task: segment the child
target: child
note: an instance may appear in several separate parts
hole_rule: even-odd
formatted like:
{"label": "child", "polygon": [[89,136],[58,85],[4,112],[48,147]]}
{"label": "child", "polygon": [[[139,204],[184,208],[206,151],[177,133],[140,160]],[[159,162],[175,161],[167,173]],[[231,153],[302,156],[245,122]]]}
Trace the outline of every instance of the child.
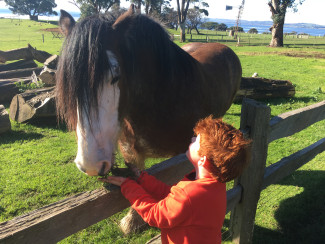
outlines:
{"label": "child", "polygon": [[136,181],[129,178],[111,176],[106,179],[100,179],[101,181],[108,182],[120,186],[122,194],[129,200],[132,206],[149,225],[157,227],[161,229],[161,237],[162,243],[221,243],[221,231],[226,211],[226,186],[225,182],[229,181],[239,176],[246,165],[249,158],[250,141],[244,139],[243,135],[240,131],[225,123],[220,119],[213,119],[211,116],[198,122],[194,129],[194,133],[198,136],[193,138],[186,155],[195,168],[193,172],[185,176],[185,178],[176,185],[171,187],[144,172],[143,171]]}

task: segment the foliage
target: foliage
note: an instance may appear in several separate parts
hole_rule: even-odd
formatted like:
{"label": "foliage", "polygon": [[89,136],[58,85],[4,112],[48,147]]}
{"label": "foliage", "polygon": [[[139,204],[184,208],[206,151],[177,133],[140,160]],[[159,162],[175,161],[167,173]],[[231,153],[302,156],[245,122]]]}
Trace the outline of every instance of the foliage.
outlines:
{"label": "foliage", "polygon": [[[228,29],[228,30],[232,30],[236,31],[237,27],[237,26],[233,26],[229,28]],[[238,26],[238,33],[239,32],[244,32],[244,29],[243,28]]]}
{"label": "foliage", "polygon": [[218,25],[215,30],[218,31],[225,31],[229,28],[228,27],[226,24],[222,23]]}
{"label": "foliage", "polygon": [[94,14],[98,14],[102,12],[106,12],[115,4],[119,4],[120,2],[120,0],[72,0],[72,3],[79,8],[81,12],[81,16],[79,17],[83,18]]}
{"label": "foliage", "polygon": [[145,13],[148,15],[160,15],[164,7],[169,7],[170,5],[171,0],[144,0],[145,9]]}
{"label": "foliage", "polygon": [[253,34],[258,34],[258,30],[255,28],[251,28],[248,32],[248,33]]}
{"label": "foliage", "polygon": [[177,11],[173,10],[175,9],[167,6],[164,6],[161,14],[161,18],[163,23],[169,28],[174,29],[174,28],[177,29],[178,27],[178,18]]}
{"label": "foliage", "polygon": [[[190,2],[191,3],[195,5],[193,6],[201,12],[202,13],[203,12],[207,17],[209,13],[208,12],[205,8],[210,6],[207,3],[201,0],[185,0],[181,1],[181,6],[179,0],[176,0],[177,4],[178,20],[178,24],[180,25],[181,29],[181,42],[185,42],[186,38],[185,31],[185,24],[188,12]],[[200,7],[203,6],[203,8]]]}
{"label": "foliage", "polygon": [[195,29],[199,35],[199,33],[198,26],[202,24],[202,14],[198,8],[191,8],[193,9],[189,9],[188,12],[187,17],[186,24],[190,33],[192,29]]}
{"label": "foliage", "polygon": [[44,83],[41,81],[37,81],[37,83],[31,82],[26,84],[22,81],[18,82],[15,82],[15,85],[19,88],[19,92],[23,93],[24,92],[27,90],[30,90],[44,87]]}
{"label": "foliage", "polygon": [[218,26],[219,24],[216,22],[211,22],[207,21],[209,22],[205,22],[200,25],[201,28],[211,30],[215,30]]}
{"label": "foliage", "polygon": [[57,15],[57,12],[52,9],[58,5],[56,5],[54,0],[4,0],[6,4],[10,6],[9,8],[14,14],[29,15],[31,20],[38,20],[38,16],[41,15]]}

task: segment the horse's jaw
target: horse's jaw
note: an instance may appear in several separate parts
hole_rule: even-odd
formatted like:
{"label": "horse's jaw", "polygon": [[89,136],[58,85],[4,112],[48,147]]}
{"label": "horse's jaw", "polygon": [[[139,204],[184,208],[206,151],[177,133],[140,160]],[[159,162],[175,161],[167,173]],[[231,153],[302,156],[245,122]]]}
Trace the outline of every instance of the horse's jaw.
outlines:
{"label": "horse's jaw", "polygon": [[93,112],[89,115],[93,118],[91,123],[86,119],[81,116],[78,111],[78,120],[76,129],[78,144],[78,150],[75,162],[78,168],[90,176],[105,175],[110,170],[114,158],[114,154],[116,147],[116,143],[120,128],[118,117],[118,107],[120,92],[117,84],[106,83],[101,91],[100,90],[98,105],[98,115],[97,120]]}

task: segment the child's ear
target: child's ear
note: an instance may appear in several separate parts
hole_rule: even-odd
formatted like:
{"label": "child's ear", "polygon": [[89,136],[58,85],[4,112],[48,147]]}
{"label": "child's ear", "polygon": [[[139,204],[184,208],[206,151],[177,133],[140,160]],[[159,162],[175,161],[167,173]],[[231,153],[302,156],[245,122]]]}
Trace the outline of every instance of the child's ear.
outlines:
{"label": "child's ear", "polygon": [[205,156],[200,157],[200,161],[199,159],[198,165],[203,166],[205,166],[207,162],[207,157]]}

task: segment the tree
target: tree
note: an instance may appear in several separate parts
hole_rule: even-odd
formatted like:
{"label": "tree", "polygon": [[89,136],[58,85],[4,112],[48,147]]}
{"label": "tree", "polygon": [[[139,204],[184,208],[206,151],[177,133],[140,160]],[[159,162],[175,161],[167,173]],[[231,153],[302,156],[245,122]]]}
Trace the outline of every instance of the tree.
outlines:
{"label": "tree", "polygon": [[[199,5],[194,7],[201,9],[200,10],[202,13],[203,11],[205,15],[208,16],[209,12],[205,9],[204,8],[209,7],[209,5],[201,0],[181,0],[181,6],[180,4],[180,0],[176,0],[177,4],[178,22],[179,25],[181,29],[181,37],[180,41],[183,42],[185,42],[186,38],[185,37],[186,33],[185,32],[186,19],[189,7],[190,2],[194,4]],[[203,7],[203,8],[199,8],[200,5],[204,6]]]}
{"label": "tree", "polygon": [[255,28],[251,28],[248,32],[248,33],[253,34],[258,34],[258,30]]}
{"label": "tree", "polygon": [[81,12],[81,18],[95,14],[98,14],[102,12],[106,12],[115,4],[120,4],[120,0],[71,0],[70,2],[79,8]]}
{"label": "tree", "polygon": [[198,35],[199,34],[200,34],[197,26],[202,24],[202,13],[196,8],[192,8],[194,9],[189,9],[188,12],[187,21],[186,21],[188,29],[188,33],[193,34],[191,33],[192,29],[195,29]]}
{"label": "tree", "polygon": [[[236,31],[237,27],[237,26],[233,26],[227,29],[230,30]],[[239,32],[244,32],[244,29],[243,28],[238,26],[238,33]]]}
{"label": "tree", "polygon": [[226,24],[222,23],[218,25],[215,29],[217,31],[225,31],[229,28],[228,27]]}
{"label": "tree", "polygon": [[205,22],[201,24],[201,28],[211,30],[215,30],[218,26],[219,24],[216,22],[211,22],[207,21],[209,22]]}
{"label": "tree", "polygon": [[54,0],[4,0],[5,4],[9,6],[9,10],[11,10],[14,14],[29,15],[30,20],[33,20],[37,21],[39,15],[57,15],[57,12],[52,9],[58,5],[56,5]]}
{"label": "tree", "polygon": [[148,15],[153,15],[151,14],[155,13],[160,15],[162,11],[162,7],[168,5],[169,7],[171,0],[144,0],[145,6],[145,13]]}
{"label": "tree", "polygon": [[272,33],[272,38],[270,44],[271,47],[283,47],[283,27],[284,25],[287,8],[292,8],[294,12],[297,12],[297,6],[302,4],[305,0],[271,0],[268,4],[270,8],[272,15],[273,24],[270,30]]}
{"label": "tree", "polygon": [[173,29],[175,28],[177,31],[178,27],[178,18],[177,11],[174,10],[174,8],[171,8],[167,6],[164,6],[163,10],[161,15],[162,21],[167,27]]}

